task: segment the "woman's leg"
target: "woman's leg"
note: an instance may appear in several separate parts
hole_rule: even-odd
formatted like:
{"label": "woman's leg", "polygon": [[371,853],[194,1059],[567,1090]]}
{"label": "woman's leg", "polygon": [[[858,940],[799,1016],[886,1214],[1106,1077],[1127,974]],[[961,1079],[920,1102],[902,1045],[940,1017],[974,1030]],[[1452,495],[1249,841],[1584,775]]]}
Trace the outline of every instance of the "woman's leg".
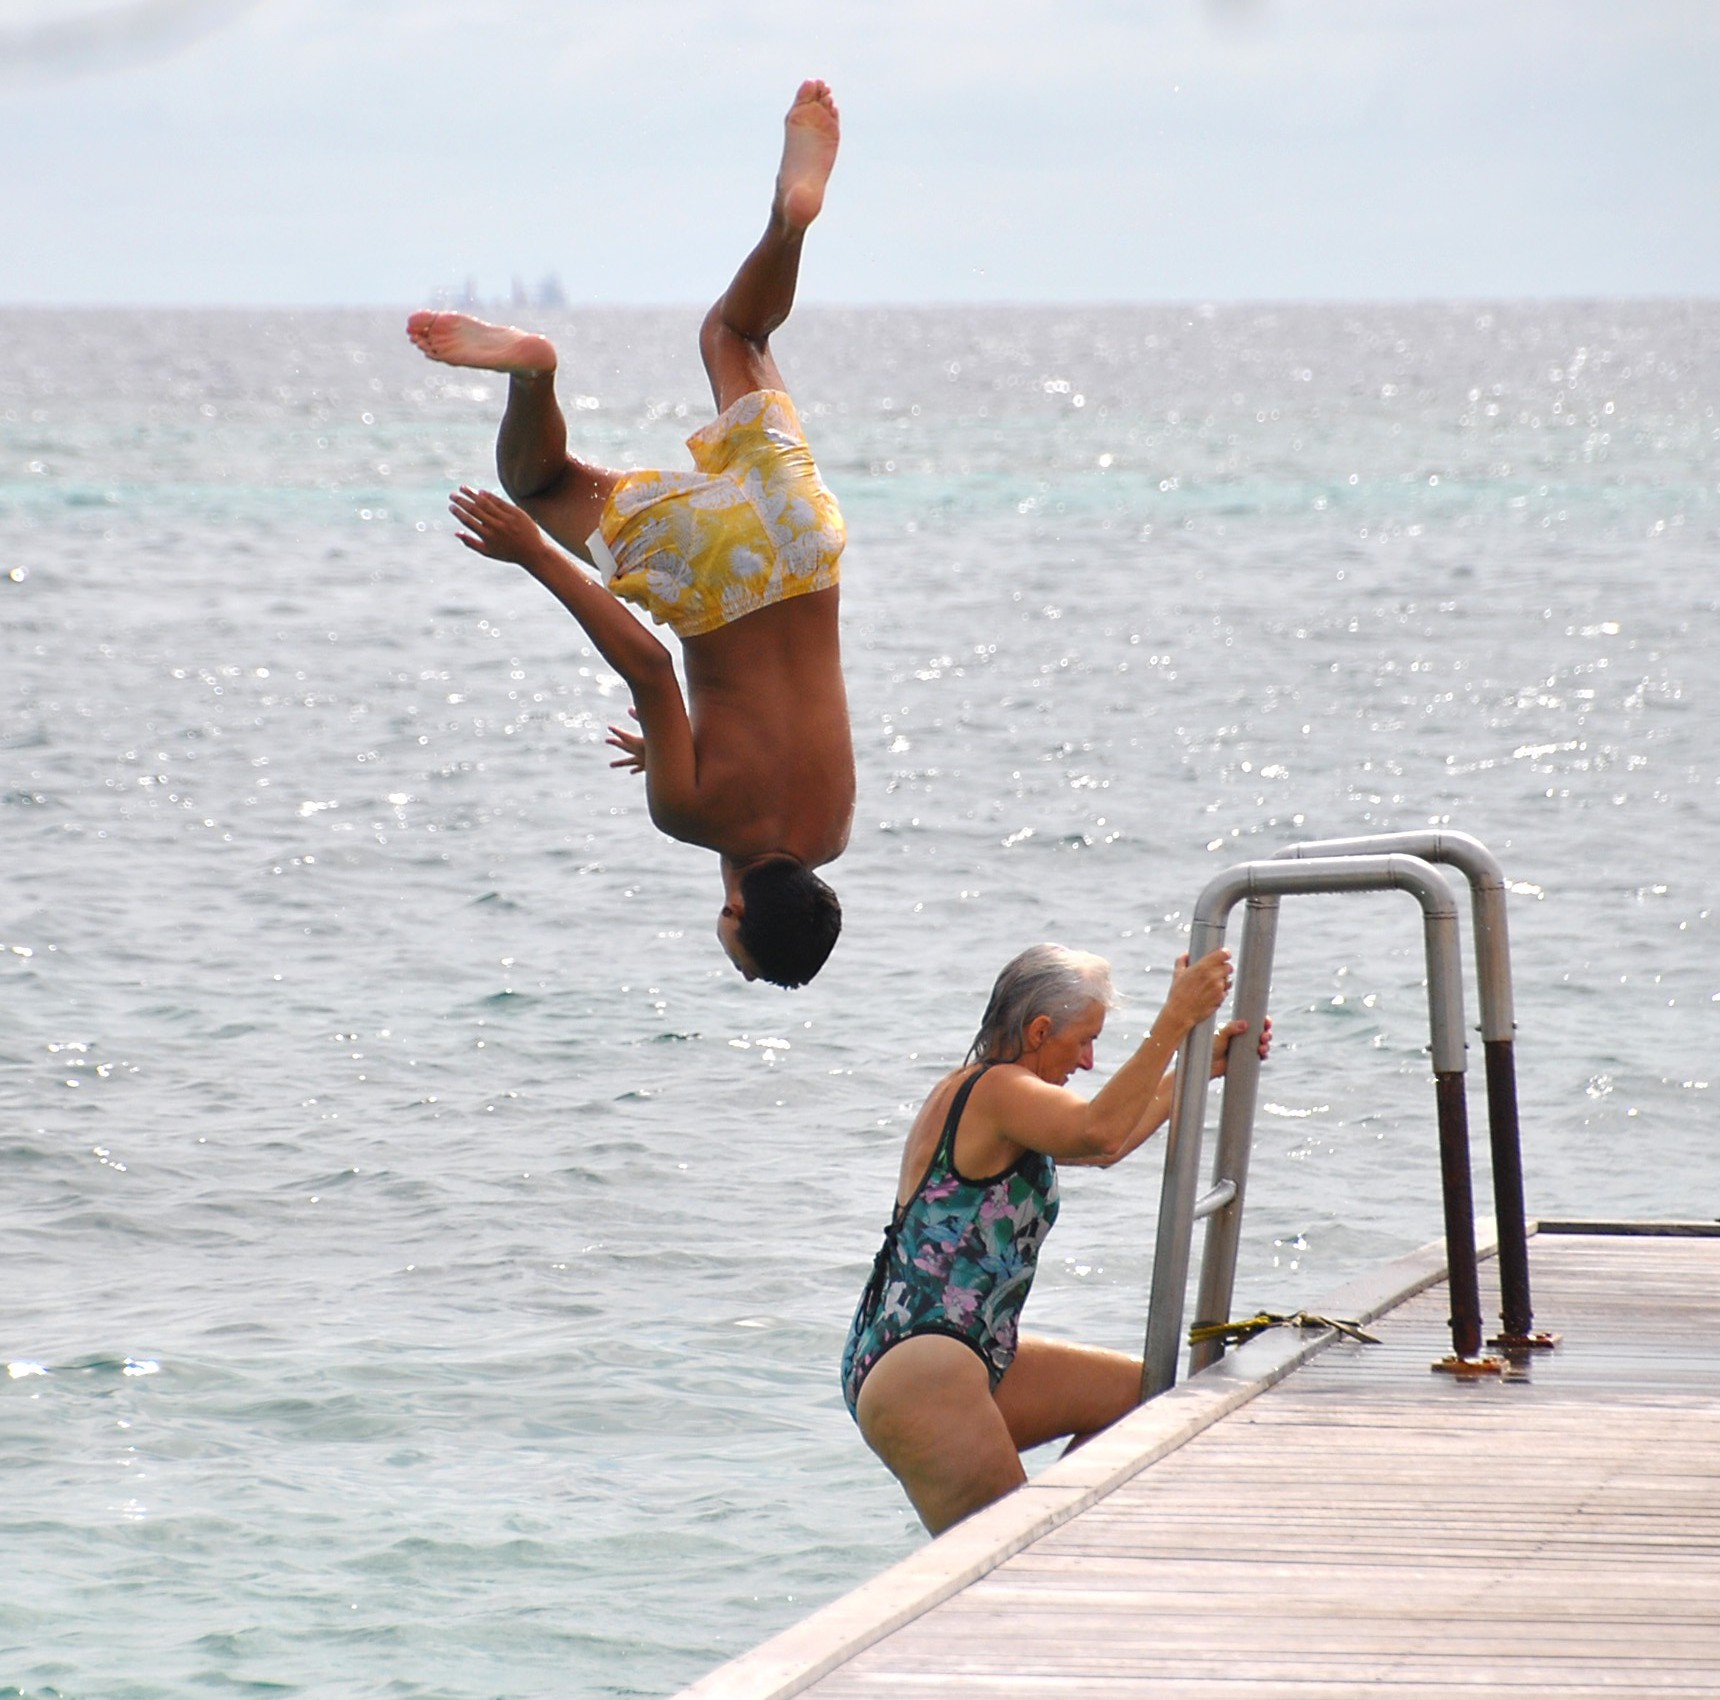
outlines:
{"label": "woman's leg", "polygon": [[1138,1404],[1142,1362],[1124,1353],[1025,1336],[1020,1340],[1016,1357],[995,1391],[995,1401],[1016,1447],[1024,1450],[1067,1435],[1082,1439],[1119,1419]]}
{"label": "woman's leg", "polygon": [[742,395],[761,389],[783,389],[783,381],[768,347],[769,336],[785,320],[793,306],[803,235],[818,214],[839,144],[839,118],[828,84],[813,79],[802,84],[785,119],[784,148],[767,230],[701,325],[700,348],[719,413]]}
{"label": "woman's leg", "polygon": [[925,1526],[935,1534],[1012,1490],[1025,1479],[1016,1446],[991,1394],[987,1367],[973,1350],[950,1337],[929,1335],[911,1337],[890,1348],[869,1372],[861,1388],[857,1413],[862,1436],[900,1481]]}
{"label": "woman's leg", "polygon": [[497,438],[497,471],[508,494],[559,543],[589,563],[586,543],[620,474],[584,463],[568,454],[565,420],[554,395],[557,354],[547,338],[512,327],[494,325],[463,313],[422,310],[408,317],[408,337],[427,357],[445,364],[494,372],[509,377],[508,399]]}

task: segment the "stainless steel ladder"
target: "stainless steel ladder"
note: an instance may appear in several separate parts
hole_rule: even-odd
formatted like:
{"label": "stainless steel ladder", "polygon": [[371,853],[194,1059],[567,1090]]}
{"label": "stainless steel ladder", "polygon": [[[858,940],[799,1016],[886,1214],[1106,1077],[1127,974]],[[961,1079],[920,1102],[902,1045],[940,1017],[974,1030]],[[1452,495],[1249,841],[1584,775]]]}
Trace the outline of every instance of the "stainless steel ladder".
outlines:
{"label": "stainless steel ladder", "polygon": [[[1143,1400],[1174,1385],[1181,1343],[1194,1222],[1207,1221],[1196,1324],[1227,1321],[1233,1290],[1260,1070],[1256,1044],[1267,1009],[1280,900],[1283,895],[1395,889],[1411,892],[1422,908],[1455,1356],[1438,1367],[1481,1369],[1481,1329],[1468,1140],[1462,975],[1456,896],[1434,863],[1450,863],[1467,878],[1472,894],[1477,975],[1486,1067],[1503,1327],[1492,1343],[1513,1349],[1553,1345],[1557,1337],[1532,1331],[1513,1049],[1514,1023],[1502,871],[1487,847],[1465,833],[1427,831],[1309,842],[1289,847],[1270,860],[1237,864],[1211,880],[1196,903],[1188,946],[1191,961],[1222,945],[1230,910],[1246,898],[1247,906],[1236,974],[1233,1017],[1250,1024],[1231,1046],[1211,1188],[1197,1196],[1215,1015],[1190,1033],[1179,1054],[1159,1216],[1142,1379]],[[1221,1340],[1193,1347],[1190,1369],[1199,1371],[1223,1353]]]}

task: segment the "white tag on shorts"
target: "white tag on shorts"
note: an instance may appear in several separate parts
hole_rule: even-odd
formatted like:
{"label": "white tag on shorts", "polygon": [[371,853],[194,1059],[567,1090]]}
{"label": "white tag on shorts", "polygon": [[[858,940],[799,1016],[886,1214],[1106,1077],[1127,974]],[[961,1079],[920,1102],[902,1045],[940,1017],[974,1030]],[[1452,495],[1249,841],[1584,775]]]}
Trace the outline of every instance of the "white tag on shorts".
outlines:
{"label": "white tag on shorts", "polygon": [[620,574],[621,570],[604,539],[600,530],[593,532],[587,540],[587,547],[593,563],[602,574],[606,583],[612,583]]}

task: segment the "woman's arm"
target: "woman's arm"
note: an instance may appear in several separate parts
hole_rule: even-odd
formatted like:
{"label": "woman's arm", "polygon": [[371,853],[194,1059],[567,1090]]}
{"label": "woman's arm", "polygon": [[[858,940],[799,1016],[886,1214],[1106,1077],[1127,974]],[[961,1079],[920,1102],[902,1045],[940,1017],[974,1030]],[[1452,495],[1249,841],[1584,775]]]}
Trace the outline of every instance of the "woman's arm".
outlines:
{"label": "woman's arm", "polygon": [[[1131,1154],[1149,1139],[1169,1118],[1173,1104],[1175,1068],[1164,1073],[1147,1112],[1120,1149],[1109,1155],[1064,1159],[1067,1163],[1086,1166],[1109,1167]],[[1248,1023],[1234,1019],[1215,1034],[1210,1074],[1210,1078],[1220,1078],[1226,1073],[1231,1042],[1248,1031]],[[1271,1018],[1266,1017],[1257,1049],[1262,1062],[1268,1057],[1272,1039]]]}
{"label": "woman's arm", "polygon": [[1129,1149],[1137,1128],[1150,1115],[1168,1068],[1188,1033],[1220,1007],[1229,989],[1232,975],[1230,953],[1220,948],[1191,966],[1181,958],[1167,1000],[1141,1045],[1091,1101],[1020,1069],[994,1071],[986,1108],[998,1134],[1017,1145],[1044,1153],[1061,1161],[1114,1162]]}

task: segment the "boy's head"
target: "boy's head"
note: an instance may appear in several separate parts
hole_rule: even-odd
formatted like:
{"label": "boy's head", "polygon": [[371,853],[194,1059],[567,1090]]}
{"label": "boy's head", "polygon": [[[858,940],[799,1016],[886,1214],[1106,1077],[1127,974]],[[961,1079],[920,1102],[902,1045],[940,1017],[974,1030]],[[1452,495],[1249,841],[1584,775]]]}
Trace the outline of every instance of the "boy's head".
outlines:
{"label": "boy's head", "polygon": [[800,987],[817,975],[830,953],[841,930],[841,908],[833,889],[797,859],[787,854],[768,857],[746,867],[731,884],[729,897],[720,914],[717,931],[726,952],[747,979],[763,978],[784,988]]}

